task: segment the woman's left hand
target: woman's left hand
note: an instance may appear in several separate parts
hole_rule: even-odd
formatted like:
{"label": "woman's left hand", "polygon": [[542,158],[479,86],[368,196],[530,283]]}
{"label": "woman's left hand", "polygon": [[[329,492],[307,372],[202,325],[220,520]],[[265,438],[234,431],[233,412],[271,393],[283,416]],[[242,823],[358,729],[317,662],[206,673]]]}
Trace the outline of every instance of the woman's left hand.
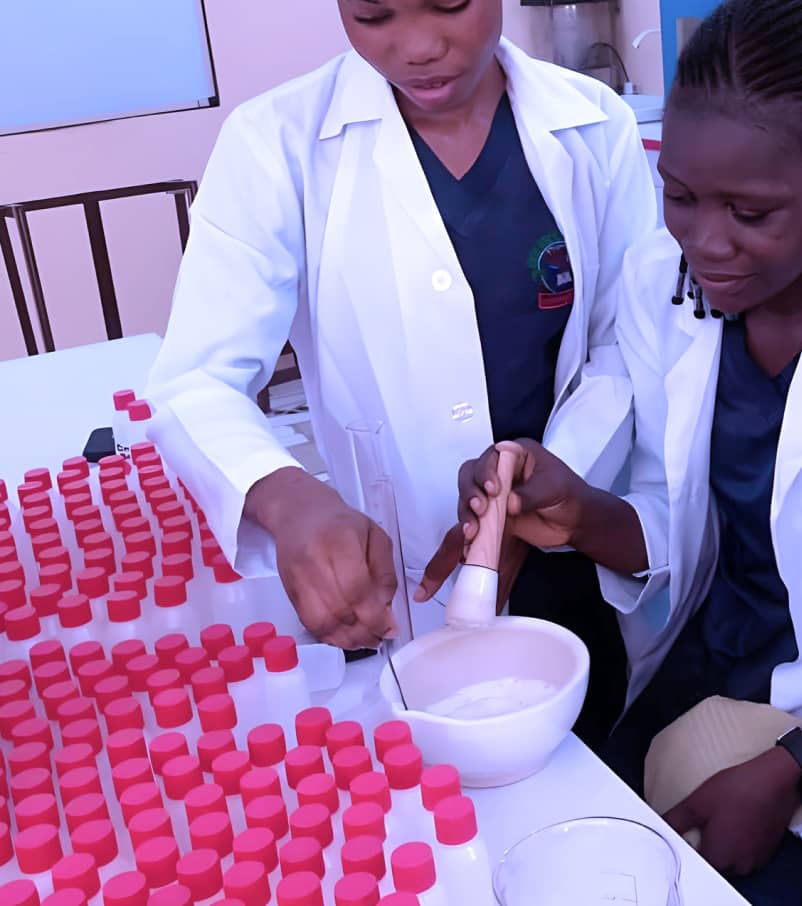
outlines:
{"label": "woman's left hand", "polygon": [[684,800],[665,814],[665,819],[680,835],[697,828],[701,835],[699,852],[713,867],[725,874],[748,875],[765,865],[779,846],[793,814],[800,803],[799,787],[800,769],[790,754],[781,747],[775,747],[749,761],[715,774]]}

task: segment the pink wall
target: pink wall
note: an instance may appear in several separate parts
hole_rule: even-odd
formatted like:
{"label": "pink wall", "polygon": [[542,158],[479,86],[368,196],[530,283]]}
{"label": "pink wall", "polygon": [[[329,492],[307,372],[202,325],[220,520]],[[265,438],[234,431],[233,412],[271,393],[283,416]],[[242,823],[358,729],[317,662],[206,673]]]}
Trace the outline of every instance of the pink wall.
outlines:
{"label": "pink wall", "polygon": [[[179,178],[199,179],[224,116],[239,102],[316,66],[347,47],[334,0],[207,0],[206,8],[222,103],[222,108],[177,113],[0,138],[0,201],[9,202]],[[130,334],[164,330],[181,250],[172,200],[163,196],[106,203],[103,213],[124,332]],[[105,335],[81,209],[63,209],[31,215],[31,226],[57,349],[104,339]],[[0,360],[26,354],[4,269],[0,264]],[[535,45],[531,10],[520,6],[519,0],[504,0],[505,33],[531,53]],[[624,4],[643,5],[643,0],[624,0]]]}

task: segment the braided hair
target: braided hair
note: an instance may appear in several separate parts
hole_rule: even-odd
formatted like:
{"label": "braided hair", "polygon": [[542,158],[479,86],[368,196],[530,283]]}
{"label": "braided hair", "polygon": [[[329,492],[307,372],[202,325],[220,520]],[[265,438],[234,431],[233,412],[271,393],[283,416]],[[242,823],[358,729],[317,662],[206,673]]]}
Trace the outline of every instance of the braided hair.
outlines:
{"label": "braided hair", "polygon": [[676,102],[687,96],[685,89],[700,89],[709,97],[727,95],[740,106],[746,104],[753,108],[762,102],[780,100],[802,102],[802,0],[729,0],[715,9],[702,23],[686,45],[679,59],[671,101]]}

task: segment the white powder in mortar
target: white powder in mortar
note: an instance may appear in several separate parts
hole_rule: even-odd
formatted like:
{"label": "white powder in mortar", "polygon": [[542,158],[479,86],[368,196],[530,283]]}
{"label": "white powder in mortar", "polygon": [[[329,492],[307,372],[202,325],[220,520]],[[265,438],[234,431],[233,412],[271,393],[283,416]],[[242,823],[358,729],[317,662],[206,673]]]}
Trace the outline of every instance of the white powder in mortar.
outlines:
{"label": "white powder in mortar", "polygon": [[468,686],[451,695],[429,705],[423,710],[433,715],[467,720],[487,718],[517,712],[547,699],[556,693],[557,687],[553,684],[543,680],[512,677],[505,677],[479,682]]}

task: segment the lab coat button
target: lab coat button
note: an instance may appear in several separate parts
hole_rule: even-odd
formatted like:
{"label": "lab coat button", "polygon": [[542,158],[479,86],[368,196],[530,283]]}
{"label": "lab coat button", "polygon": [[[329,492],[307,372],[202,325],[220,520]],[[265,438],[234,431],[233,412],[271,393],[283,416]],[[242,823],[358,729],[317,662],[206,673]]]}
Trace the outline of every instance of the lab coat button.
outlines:
{"label": "lab coat button", "polygon": [[470,420],[474,414],[474,409],[469,403],[460,403],[452,407],[451,414],[452,419],[459,422],[464,422]]}
{"label": "lab coat button", "polygon": [[439,292],[446,292],[451,286],[453,281],[451,276],[448,271],[440,269],[434,272],[432,276],[432,284],[434,289]]}

